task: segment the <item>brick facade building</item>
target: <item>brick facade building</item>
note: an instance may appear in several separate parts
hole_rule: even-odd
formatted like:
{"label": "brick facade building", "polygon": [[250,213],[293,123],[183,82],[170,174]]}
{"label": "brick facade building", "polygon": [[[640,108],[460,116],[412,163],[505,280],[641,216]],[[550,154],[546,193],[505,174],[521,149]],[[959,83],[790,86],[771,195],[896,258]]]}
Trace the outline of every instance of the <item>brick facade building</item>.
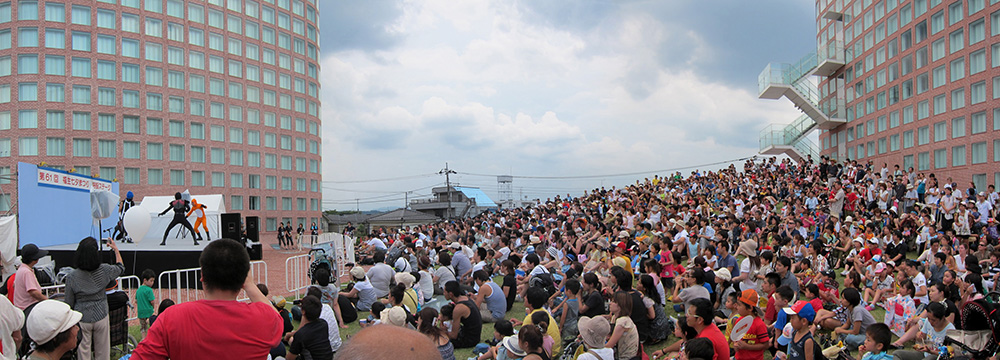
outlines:
{"label": "brick facade building", "polygon": [[[192,194],[224,194],[227,210],[261,217],[264,231],[273,231],[279,221],[309,224],[321,220],[321,155],[317,10],[317,0],[43,0],[0,2],[0,174],[11,174],[19,160],[120,182],[121,192],[132,191],[138,196],[167,195],[189,188]],[[0,199],[0,212],[17,201],[16,180],[0,180],[6,199]]]}
{"label": "brick facade building", "polygon": [[[819,155],[874,163],[876,170],[886,163],[925,173],[936,173],[940,178],[951,177],[963,188],[972,181],[978,190],[1000,182],[1000,107],[996,101],[1000,96],[1000,0],[816,0],[818,50],[814,55],[821,71],[801,71],[792,76],[819,76],[812,88],[817,93],[798,96],[819,99],[814,102],[834,120],[820,127],[819,143],[809,150],[807,146],[798,146],[800,154]],[[797,144],[799,132],[809,127],[800,125],[793,135],[778,139],[768,134],[768,143],[780,143],[787,150]],[[762,150],[779,151],[766,147],[762,132]]]}

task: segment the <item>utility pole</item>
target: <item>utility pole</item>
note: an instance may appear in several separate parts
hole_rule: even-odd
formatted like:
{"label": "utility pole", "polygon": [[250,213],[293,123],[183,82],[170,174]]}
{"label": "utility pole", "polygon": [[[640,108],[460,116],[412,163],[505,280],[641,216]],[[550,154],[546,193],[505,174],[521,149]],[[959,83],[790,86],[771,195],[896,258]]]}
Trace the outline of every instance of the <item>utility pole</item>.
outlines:
{"label": "utility pole", "polygon": [[450,220],[452,215],[452,197],[450,183],[450,174],[457,173],[450,169],[446,161],[446,167],[437,174],[442,174],[446,175],[446,192],[448,207],[446,210],[446,220]]}

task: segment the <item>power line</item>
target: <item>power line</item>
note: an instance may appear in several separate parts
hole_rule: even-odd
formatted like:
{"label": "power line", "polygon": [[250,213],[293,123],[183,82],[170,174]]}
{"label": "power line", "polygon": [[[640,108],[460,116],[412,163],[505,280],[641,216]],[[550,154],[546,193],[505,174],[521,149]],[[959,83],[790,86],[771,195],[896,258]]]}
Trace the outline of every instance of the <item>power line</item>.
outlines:
{"label": "power line", "polygon": [[[651,174],[669,172],[693,168],[705,167],[730,163],[748,160],[753,156],[729,160],[710,163],[665,169],[634,172],[613,174],[593,175],[563,176],[537,176],[515,175],[507,175],[515,178],[524,179],[547,180],[587,179],[644,175]],[[462,175],[489,177],[494,177],[506,174],[485,174],[462,172],[456,172]]]}
{"label": "power line", "polygon": [[374,179],[360,180],[351,180],[337,181],[331,180],[323,181],[323,183],[338,184],[366,183],[371,182],[379,182],[394,181],[421,178],[429,177],[439,175],[436,173],[432,173],[428,174],[424,174],[406,176],[391,178]]}
{"label": "power line", "polygon": [[409,192],[413,192],[427,189],[444,184],[442,183],[438,183],[427,186],[410,190],[402,191],[397,191],[384,195],[365,197],[337,200],[330,200],[324,199],[323,202],[326,203],[354,203],[365,200],[369,200],[380,199],[393,196],[397,196],[401,194],[405,194]]}

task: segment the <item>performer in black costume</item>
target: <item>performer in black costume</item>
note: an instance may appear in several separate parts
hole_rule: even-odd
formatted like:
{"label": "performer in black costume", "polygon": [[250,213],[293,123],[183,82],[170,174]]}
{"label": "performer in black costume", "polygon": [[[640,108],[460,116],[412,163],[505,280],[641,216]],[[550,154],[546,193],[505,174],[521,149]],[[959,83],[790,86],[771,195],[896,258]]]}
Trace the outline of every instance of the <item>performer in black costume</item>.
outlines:
{"label": "performer in black costume", "polygon": [[[175,193],[175,198],[165,210],[158,215],[161,216],[172,210],[174,211],[174,216],[163,235],[163,240],[160,245],[165,246],[166,239],[170,231],[174,226],[179,224],[183,226],[194,236],[195,232],[191,225],[186,218],[186,213],[190,210],[190,206],[187,201],[183,200],[180,192]],[[194,244],[195,246],[199,245],[197,239],[194,239]]]}
{"label": "performer in black costume", "polygon": [[130,190],[127,194],[125,199],[121,200],[119,207],[118,222],[111,237],[118,241],[132,243],[133,241],[128,235],[123,223],[123,219],[125,214],[131,207],[135,206],[134,199],[133,201],[134,195]]}

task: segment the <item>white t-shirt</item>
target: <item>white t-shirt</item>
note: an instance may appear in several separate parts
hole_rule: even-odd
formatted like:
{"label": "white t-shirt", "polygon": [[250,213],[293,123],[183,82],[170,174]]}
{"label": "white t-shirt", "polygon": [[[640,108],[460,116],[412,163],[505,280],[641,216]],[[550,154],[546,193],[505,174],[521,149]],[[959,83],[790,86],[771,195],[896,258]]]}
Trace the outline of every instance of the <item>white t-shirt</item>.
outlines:
{"label": "white t-shirt", "polygon": [[[919,273],[911,279],[912,280],[915,290],[919,292],[922,285],[926,288],[927,283],[925,275],[923,273]],[[929,303],[929,298],[926,294],[919,297],[914,298],[919,299],[921,304],[925,304]]]}
{"label": "white t-shirt", "polygon": [[[602,348],[600,349],[590,349],[594,353],[589,352],[585,352],[578,357],[577,360],[615,360],[614,352],[614,348]],[[594,356],[595,352],[598,356]]]}
{"label": "white t-shirt", "polygon": [[751,263],[749,258],[745,258],[741,263],[740,268],[740,275],[746,274],[747,278],[741,281],[741,289],[752,289],[756,290],[758,286],[757,281],[755,278],[756,272],[751,273]]}
{"label": "white t-shirt", "polygon": [[425,300],[429,300],[433,297],[434,287],[433,278],[433,274],[426,270],[422,270],[418,273],[420,274],[420,279],[418,283],[420,288],[420,290],[423,294]]}
{"label": "white t-shirt", "polygon": [[323,305],[320,318],[326,321],[328,326],[328,336],[331,345],[332,351],[336,352],[338,350],[342,343],[339,331],[340,327],[339,326],[334,312],[330,305]]}
{"label": "white t-shirt", "polygon": [[0,331],[3,351],[0,355],[0,359],[11,360],[16,359],[16,348],[11,335],[15,330],[21,329],[24,324],[25,317],[22,311],[16,307],[8,300],[6,296],[0,296]]}
{"label": "white t-shirt", "polygon": [[386,250],[388,249],[384,242],[381,239],[377,238],[373,238],[368,241],[365,243],[369,246],[373,246],[379,249]]}

